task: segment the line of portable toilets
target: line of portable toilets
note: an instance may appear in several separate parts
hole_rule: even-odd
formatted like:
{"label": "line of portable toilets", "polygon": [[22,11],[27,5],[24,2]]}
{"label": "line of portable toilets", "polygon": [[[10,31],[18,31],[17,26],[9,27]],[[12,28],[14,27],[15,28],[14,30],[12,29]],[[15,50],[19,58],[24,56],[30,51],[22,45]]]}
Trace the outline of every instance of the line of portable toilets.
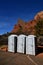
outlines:
{"label": "line of portable toilets", "polygon": [[28,36],[21,34],[22,35],[17,36],[19,35],[10,35],[8,38],[8,51],[10,52],[12,52],[17,53],[15,52],[21,53],[33,55],[36,55],[36,50],[37,46],[36,41],[36,36],[32,35],[28,35]]}

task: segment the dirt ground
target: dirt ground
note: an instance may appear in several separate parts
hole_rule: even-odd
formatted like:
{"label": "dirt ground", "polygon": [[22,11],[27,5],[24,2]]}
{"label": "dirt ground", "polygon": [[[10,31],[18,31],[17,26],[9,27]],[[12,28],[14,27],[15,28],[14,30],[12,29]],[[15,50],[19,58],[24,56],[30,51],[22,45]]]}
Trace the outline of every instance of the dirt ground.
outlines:
{"label": "dirt ground", "polygon": [[38,50],[39,54],[35,55],[37,56],[23,54],[17,53],[13,53],[7,52],[7,48],[8,49],[6,45],[4,45],[0,47],[0,65],[43,65],[43,49],[42,51],[43,47],[38,47]]}
{"label": "dirt ground", "polygon": [[6,45],[2,45],[1,47],[0,45],[0,50],[5,51],[9,50],[8,49],[8,46]]}
{"label": "dirt ground", "polygon": [[43,65],[43,53],[41,53],[35,56],[23,54],[17,53],[13,53],[2,51],[0,51],[0,65]]}

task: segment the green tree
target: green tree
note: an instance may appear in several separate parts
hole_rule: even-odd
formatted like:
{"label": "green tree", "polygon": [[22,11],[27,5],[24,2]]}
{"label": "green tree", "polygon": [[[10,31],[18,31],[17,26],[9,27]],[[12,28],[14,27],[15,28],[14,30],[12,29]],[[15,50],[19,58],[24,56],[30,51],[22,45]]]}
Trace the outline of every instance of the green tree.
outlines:
{"label": "green tree", "polygon": [[43,19],[40,19],[37,23],[35,27],[35,31],[36,31],[35,35],[39,36],[43,35]]}

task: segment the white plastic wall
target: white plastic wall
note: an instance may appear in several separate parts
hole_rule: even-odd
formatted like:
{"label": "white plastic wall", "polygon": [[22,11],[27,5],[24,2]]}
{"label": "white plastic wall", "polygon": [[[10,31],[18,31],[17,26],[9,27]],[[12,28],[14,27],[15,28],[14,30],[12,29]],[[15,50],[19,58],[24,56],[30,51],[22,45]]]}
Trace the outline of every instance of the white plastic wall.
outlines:
{"label": "white plastic wall", "polygon": [[13,50],[15,50],[14,46],[15,42],[14,38],[18,36],[16,35],[10,35],[8,38],[8,51],[11,52],[16,52]]}
{"label": "white plastic wall", "polygon": [[23,35],[19,35],[18,37],[17,46],[17,52],[22,53],[24,53],[24,49],[25,43],[25,37],[27,36]]}
{"label": "white plastic wall", "polygon": [[[28,35],[28,36],[22,34],[18,36],[17,35],[11,35],[8,37],[8,50],[9,52],[15,52],[15,50],[16,48],[15,48],[15,37],[17,37],[17,52],[19,52],[19,53],[24,53],[26,51],[26,54],[35,55],[35,38],[36,36],[33,35]],[[27,46],[25,47],[25,46]],[[24,49],[25,48],[25,49]]]}
{"label": "white plastic wall", "polygon": [[35,36],[33,35],[28,35],[26,39],[26,54],[35,55]]}

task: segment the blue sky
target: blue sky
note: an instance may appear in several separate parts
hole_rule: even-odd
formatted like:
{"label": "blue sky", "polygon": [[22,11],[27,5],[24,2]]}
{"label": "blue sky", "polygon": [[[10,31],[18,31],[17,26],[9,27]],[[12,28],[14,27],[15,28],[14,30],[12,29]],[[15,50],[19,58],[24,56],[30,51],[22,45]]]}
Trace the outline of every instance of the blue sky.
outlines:
{"label": "blue sky", "polygon": [[14,25],[18,22],[17,21],[19,18],[25,21],[28,21],[33,19],[37,12],[43,11],[43,0],[0,0],[0,34],[5,34],[3,33],[9,32],[13,29]]}

